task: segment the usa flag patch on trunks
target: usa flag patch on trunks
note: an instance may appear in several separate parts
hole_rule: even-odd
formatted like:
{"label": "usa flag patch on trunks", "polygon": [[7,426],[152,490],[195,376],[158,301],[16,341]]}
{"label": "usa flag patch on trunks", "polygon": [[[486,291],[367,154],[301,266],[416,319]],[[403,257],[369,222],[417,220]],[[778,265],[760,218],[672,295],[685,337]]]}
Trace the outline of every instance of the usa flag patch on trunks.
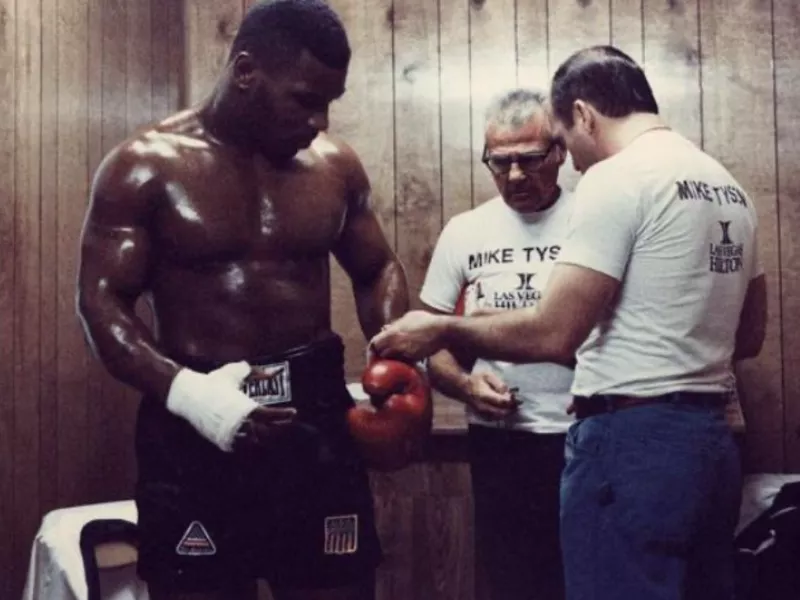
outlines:
{"label": "usa flag patch on trunks", "polygon": [[216,554],[216,548],[210,536],[204,526],[198,521],[193,521],[189,526],[178,544],[176,548],[176,553],[180,555],[189,556],[207,556]]}
{"label": "usa flag patch on trunks", "polygon": [[254,365],[252,374],[242,383],[242,391],[261,406],[284,403],[290,403],[292,399],[291,389],[290,366],[288,361],[265,365]]}
{"label": "usa flag patch on trunks", "polygon": [[331,516],[325,518],[324,526],[325,530],[324,553],[330,555],[351,554],[357,552],[358,542],[358,515],[353,515]]}

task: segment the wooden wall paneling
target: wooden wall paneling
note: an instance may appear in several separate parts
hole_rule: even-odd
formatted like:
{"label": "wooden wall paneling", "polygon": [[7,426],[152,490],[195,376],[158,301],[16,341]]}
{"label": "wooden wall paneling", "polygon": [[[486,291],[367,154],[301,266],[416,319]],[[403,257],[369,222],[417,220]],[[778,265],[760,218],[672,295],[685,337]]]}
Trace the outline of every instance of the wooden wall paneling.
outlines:
{"label": "wooden wall paneling", "polygon": [[640,64],[643,64],[643,17],[645,0],[611,0],[610,4],[611,26],[611,44],[624,52]]}
{"label": "wooden wall paneling", "polygon": [[86,477],[87,451],[86,437],[88,404],[85,371],[87,364],[83,338],[78,329],[74,299],[78,243],[87,193],[88,157],[87,137],[88,93],[86,84],[88,79],[88,28],[87,11],[84,3],[76,0],[60,0],[58,6],[58,102],[57,213],[58,233],[57,282],[58,292],[56,340],[57,345],[58,447],[58,480],[59,502],[63,505],[81,503],[89,497]]}
{"label": "wooden wall paneling", "polygon": [[[396,215],[397,251],[406,268],[413,307],[420,307],[418,297],[433,248],[441,228],[442,210],[441,172],[440,75],[439,3],[428,0],[403,0],[394,2],[394,78]],[[428,598],[432,600],[443,597],[434,584],[442,575],[442,564],[424,558],[432,555],[437,541],[448,524],[447,518],[420,523],[419,513],[426,514],[435,503],[428,493],[425,474],[430,465],[415,465],[392,479],[393,489],[386,489],[382,497],[394,500],[398,489],[412,491],[418,483],[423,487],[413,497],[410,508],[407,504],[401,505],[411,512],[411,556],[398,561],[397,555],[389,565],[393,573],[405,583],[410,581],[399,573],[410,568],[411,587],[393,597]],[[442,506],[442,512],[450,517],[449,506]],[[380,581],[391,581],[391,576]],[[383,529],[384,538],[389,533]]]}
{"label": "wooden wall paneling", "polygon": [[470,124],[471,114],[469,12],[469,4],[463,0],[439,0],[439,61],[440,83],[441,159],[442,200],[442,223],[446,223],[451,217],[472,208],[472,134]]}
{"label": "wooden wall paneling", "polygon": [[784,413],[784,441],[785,469],[791,472],[800,472],[800,374],[800,337],[796,334],[800,326],[800,173],[796,167],[800,162],[800,69],[800,48],[797,43],[800,38],[800,4],[775,0],[773,22],[776,93],[776,142],[777,156],[780,263],[782,354]]}
{"label": "wooden wall paneling", "polygon": [[183,0],[151,0],[150,17],[151,39],[150,58],[152,74],[152,96],[151,105],[153,121],[158,121],[182,108],[180,95],[182,85],[184,61]]}
{"label": "wooden wall paneling", "polygon": [[201,0],[184,0],[185,45],[186,49],[185,86],[185,99],[188,106],[197,103],[209,94],[227,59],[229,48],[241,20],[243,7],[242,0],[221,0],[211,3]]}
{"label": "wooden wall paneling", "polygon": [[151,12],[151,5],[155,0],[140,0],[136,2],[127,2],[126,41],[126,66],[127,78],[126,95],[128,99],[126,107],[127,111],[126,117],[127,131],[131,133],[145,125],[149,125],[153,118],[153,108],[152,104],[153,90],[153,72],[154,68],[152,52],[153,36],[153,26]]}
{"label": "wooden wall paneling", "polygon": [[41,2],[24,2],[17,5],[15,86],[16,98],[15,174],[16,194],[7,197],[16,203],[15,257],[15,279],[12,291],[15,297],[14,318],[14,391],[13,454],[3,460],[14,460],[8,472],[13,472],[14,532],[5,543],[13,543],[13,558],[10,563],[17,582],[25,571],[31,542],[39,525],[40,501],[38,472],[41,464],[39,428],[41,304],[40,275],[41,268],[40,243],[40,151],[41,115]]}
{"label": "wooden wall paneling", "polygon": [[[15,218],[15,202],[3,200],[0,204],[0,452],[3,459],[13,461],[15,456],[14,437],[14,340]],[[15,123],[13,117],[15,113],[16,20],[16,8],[13,0],[0,0],[0,63],[0,109],[4,115],[12,115],[0,124],[0,172],[8,174],[3,180],[0,189],[6,198],[15,198]],[[15,528],[13,468],[0,469],[0,531],[11,532],[11,537],[0,544],[0,596],[7,597],[11,592],[11,572],[14,560],[14,532]]]}
{"label": "wooden wall paneling", "polygon": [[[472,208],[472,186],[473,150],[471,119],[469,4],[463,0],[439,0],[439,57],[441,145],[441,216],[443,225],[456,215]],[[464,428],[464,406],[440,394],[434,394],[434,426],[438,429]]]}
{"label": "wooden wall paneling", "polygon": [[420,307],[419,294],[435,243],[441,229],[442,209],[440,95],[439,60],[439,26],[438,1],[424,0],[399,0],[394,2],[394,77],[395,157],[397,253],[405,268],[411,294],[411,307]]}
{"label": "wooden wall paneling", "polygon": [[175,0],[150,0],[150,20],[151,42],[148,53],[151,70],[152,89],[151,104],[152,120],[157,121],[172,113],[178,108],[177,95],[173,92],[171,82],[181,74],[180,65],[175,73],[171,73],[173,66],[172,48],[182,40],[171,40],[170,35],[176,26],[170,20],[177,15],[179,24],[181,24],[180,2]]}
{"label": "wooden wall paneling", "polygon": [[741,379],[741,393],[747,426],[746,437],[747,468],[759,470],[781,470],[783,466],[783,412],[780,332],[781,314],[779,288],[780,268],[776,194],[775,115],[772,66],[771,9],[770,4],[754,0],[721,0],[701,5],[700,18],[702,49],[703,123],[705,149],[728,167],[757,205],[759,216],[760,251],[769,282],[768,301],[770,309],[765,346],[759,358],[739,363],[738,373]]}
{"label": "wooden wall paneling", "polygon": [[425,544],[415,544],[413,558],[416,564],[413,595],[406,597],[447,600],[453,599],[470,600],[476,597],[474,581],[474,559],[470,508],[471,503],[468,495],[456,497],[419,497],[414,499],[412,517],[413,537],[414,541],[425,540]]}
{"label": "wooden wall paneling", "polygon": [[42,514],[58,506],[58,466],[59,462],[57,361],[58,345],[58,264],[59,242],[58,219],[58,129],[59,117],[58,94],[58,22],[59,18],[56,0],[41,0],[41,16],[42,20],[41,37],[42,65],[41,88],[41,139],[40,260],[40,352],[41,362],[39,408],[39,428],[40,446],[39,485]]}
{"label": "wooden wall paneling", "polygon": [[[187,87],[186,82],[186,74],[187,60],[186,53],[187,49],[185,40],[186,34],[186,29],[184,21],[185,13],[183,4],[185,0],[165,0],[161,2],[155,1],[156,6],[167,6],[167,24],[168,46],[169,50],[168,57],[169,69],[168,67],[169,88],[168,97],[169,105],[173,110],[185,107]],[[158,115],[163,113],[156,111]]]}
{"label": "wooden wall paneling", "polygon": [[413,556],[420,544],[426,544],[426,538],[416,538],[411,536],[412,526],[412,512],[415,498],[426,496],[427,491],[426,464],[422,462],[413,464],[401,470],[390,472],[374,471],[370,473],[371,486],[376,508],[376,522],[378,533],[385,550],[385,559],[380,568],[377,579],[377,599],[411,598],[416,596],[412,592],[415,579],[419,576]]}
{"label": "wooden wall paneling", "polygon": [[549,94],[551,71],[549,48],[548,0],[516,0],[516,30],[517,40],[516,44],[517,84],[521,87],[537,89]]}
{"label": "wooden wall paneling", "polygon": [[[347,31],[352,53],[345,95],[330,107],[330,133],[348,143],[358,154],[371,182],[373,206],[391,245],[395,247],[395,166],[393,68],[393,13],[391,0],[333,0],[330,5],[337,11]],[[346,349],[346,372],[349,379],[358,381],[365,365],[366,341],[358,323],[350,281],[336,261],[331,259],[332,326],[342,336]]]}
{"label": "wooden wall paneling", "polygon": [[[107,23],[119,15],[125,16],[125,7],[115,0],[90,0],[89,6],[88,69],[88,92],[89,96],[88,115],[88,149],[89,183],[90,189],[95,170],[105,154],[103,143],[103,127],[104,123],[103,104],[104,94],[115,85],[114,77],[121,73],[122,80],[116,89],[123,97],[126,83],[124,65],[118,65],[120,69],[108,74],[104,69],[109,58],[115,56],[114,47],[121,43],[124,49],[126,32],[107,30]],[[86,441],[88,461],[86,471],[87,485],[103,496],[104,483],[114,476],[114,467],[108,465],[107,439],[114,436],[114,428],[108,424],[115,423],[108,408],[114,402],[109,398],[107,383],[110,379],[104,367],[97,358],[93,356],[87,345],[87,371],[86,396],[88,404]],[[89,193],[85,201],[88,207]],[[126,108],[123,103],[122,114]]]}
{"label": "wooden wall paneling", "polygon": [[516,47],[516,13],[514,0],[469,0],[469,15],[472,133],[473,187],[473,205],[476,206],[499,194],[491,176],[481,161],[485,127],[485,112],[494,97],[516,86],[517,82]]}
{"label": "wooden wall paneling", "polygon": [[[549,32],[549,58],[550,70],[553,74],[565,60],[576,51],[589,46],[610,43],[611,31],[610,0],[596,0],[589,2],[570,0],[548,0]],[[574,189],[579,177],[572,164],[572,160],[568,157],[561,169],[559,181],[564,189]]]}
{"label": "wooden wall paneling", "polygon": [[404,494],[400,491],[396,496],[378,495],[375,499],[376,525],[379,532],[384,558],[383,562],[377,571],[376,592],[376,600],[393,600],[403,598],[417,598],[413,592],[415,588],[413,568],[415,545],[413,522],[413,510],[414,500],[413,496]]}
{"label": "wooden wall paneling", "polygon": [[678,0],[670,3],[645,3],[644,14],[644,67],[659,105],[660,113],[669,125],[701,147],[703,131],[700,78],[701,66],[698,21],[698,0]]}

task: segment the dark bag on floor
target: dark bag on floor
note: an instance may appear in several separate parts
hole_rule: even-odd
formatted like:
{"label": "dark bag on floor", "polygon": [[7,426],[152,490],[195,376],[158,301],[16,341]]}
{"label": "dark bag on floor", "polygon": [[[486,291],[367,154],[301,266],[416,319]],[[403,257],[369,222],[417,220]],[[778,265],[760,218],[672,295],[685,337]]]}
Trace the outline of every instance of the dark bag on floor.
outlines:
{"label": "dark bag on floor", "polygon": [[800,482],[791,482],[783,485],[770,507],[737,535],[735,540],[736,554],[736,566],[737,600],[800,600]]}

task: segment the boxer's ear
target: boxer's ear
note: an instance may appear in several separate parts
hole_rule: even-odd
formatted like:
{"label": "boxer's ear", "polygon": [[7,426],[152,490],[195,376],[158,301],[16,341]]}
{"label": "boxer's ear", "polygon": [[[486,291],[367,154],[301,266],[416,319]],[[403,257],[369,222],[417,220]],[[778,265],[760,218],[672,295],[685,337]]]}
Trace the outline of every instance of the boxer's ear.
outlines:
{"label": "boxer's ear", "polygon": [[254,84],[256,76],[257,66],[255,59],[249,52],[240,52],[234,58],[232,62],[233,73],[233,77],[236,87],[243,91],[247,90]]}

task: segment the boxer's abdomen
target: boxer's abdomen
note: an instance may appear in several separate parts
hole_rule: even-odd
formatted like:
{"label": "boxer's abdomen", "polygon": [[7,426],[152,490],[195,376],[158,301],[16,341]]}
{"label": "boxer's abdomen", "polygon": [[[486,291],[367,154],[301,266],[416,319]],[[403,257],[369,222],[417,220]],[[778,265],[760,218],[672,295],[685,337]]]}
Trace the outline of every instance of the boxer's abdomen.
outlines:
{"label": "boxer's abdomen", "polygon": [[292,260],[282,257],[274,261],[246,259],[214,262],[195,269],[165,265],[160,268],[153,283],[153,302],[158,321],[159,343],[167,353],[217,362],[239,359],[244,356],[265,355],[310,342],[325,336],[330,330],[329,260],[327,256]]}

